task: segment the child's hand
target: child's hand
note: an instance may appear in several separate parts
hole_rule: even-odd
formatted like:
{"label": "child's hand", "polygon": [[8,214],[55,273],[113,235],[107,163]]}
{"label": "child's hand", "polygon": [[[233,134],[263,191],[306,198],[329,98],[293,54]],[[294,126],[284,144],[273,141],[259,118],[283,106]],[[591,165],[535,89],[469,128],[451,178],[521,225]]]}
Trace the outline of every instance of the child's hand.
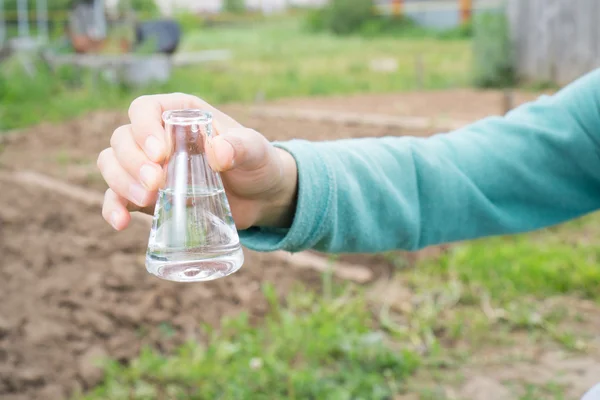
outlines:
{"label": "child's hand", "polygon": [[214,135],[207,148],[209,162],[214,170],[221,172],[235,222],[238,229],[245,229],[251,226],[290,226],[295,208],[297,173],[295,161],[290,154],[273,146],[258,132],[245,128],[233,119],[193,95],[177,94],[142,96],[133,101],[129,109],[130,124],[122,126],[115,130],[110,140],[110,147],[102,151],[98,158],[98,166],[109,187],[106,193],[103,208],[103,216],[117,231],[126,228],[130,221],[130,211],[140,211],[152,214],[157,196],[157,190],[163,180],[163,170],[161,166],[167,156],[166,139],[161,115],[166,110],[196,108],[213,112]]}

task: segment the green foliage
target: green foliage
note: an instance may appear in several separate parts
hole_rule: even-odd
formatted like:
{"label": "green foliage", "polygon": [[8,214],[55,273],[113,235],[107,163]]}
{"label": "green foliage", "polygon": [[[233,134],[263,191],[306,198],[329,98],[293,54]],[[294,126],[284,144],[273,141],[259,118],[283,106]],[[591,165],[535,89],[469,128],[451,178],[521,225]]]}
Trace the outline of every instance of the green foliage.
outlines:
{"label": "green foliage", "polygon": [[475,18],[474,33],[474,84],[479,87],[490,88],[495,88],[512,86],[516,84],[516,76],[514,54],[511,41],[507,18],[504,13],[484,13]]}
{"label": "green foliage", "polygon": [[373,0],[332,0],[327,6],[309,13],[307,19],[307,25],[310,30],[315,31],[325,30],[340,35],[345,35],[358,32],[366,22],[374,17],[374,7]]}
{"label": "green foliage", "polygon": [[209,338],[206,344],[188,343],[171,356],[165,356],[147,349],[127,367],[113,362],[107,366],[105,383],[84,398],[89,400],[113,398],[143,399],[154,398],[219,399],[279,399],[283,398],[314,399],[389,399],[398,394],[396,390],[418,365],[415,353],[389,348],[386,334],[377,330],[373,317],[367,310],[364,298],[359,294],[324,300],[318,295],[304,289],[297,290],[288,296],[288,304],[284,307],[278,302],[273,286],[265,286],[264,293],[271,310],[259,327],[252,326],[245,314],[225,321],[217,332],[208,329]]}
{"label": "green foliage", "polygon": [[[47,2],[47,6],[49,11],[63,11],[66,9],[68,9],[73,0],[51,0]],[[4,0],[4,10],[9,11],[16,11],[18,7],[18,0]],[[28,1],[28,10],[35,12],[37,6],[35,1]]]}
{"label": "green foliage", "polygon": [[[0,118],[0,129],[11,129],[38,123],[41,119],[58,120],[73,117],[96,107],[125,108],[135,96],[150,92],[184,91],[201,96],[212,103],[221,104],[226,102],[253,101],[258,93],[263,93],[266,100],[292,96],[331,95],[401,91],[415,89],[415,56],[422,56],[425,64],[424,89],[454,87],[468,84],[470,59],[469,42],[465,40],[450,40],[442,42],[434,37],[407,37],[401,40],[386,36],[369,38],[368,43],[360,36],[342,37],[326,33],[309,35],[302,27],[303,17],[278,18],[269,19],[250,29],[242,29],[236,26],[222,26],[209,29],[192,29],[184,36],[180,51],[197,51],[211,49],[231,49],[234,60],[175,69],[168,83],[149,88],[129,89],[107,84],[100,79],[94,87],[89,73],[77,74],[71,69],[61,69],[54,75],[40,65],[38,78],[30,78],[12,62],[2,65],[0,76],[11,97],[19,93],[20,99],[10,102],[0,101],[0,113],[11,117]],[[369,68],[369,60],[380,57],[388,57],[392,54],[398,56],[398,71],[391,73],[380,73]]]}
{"label": "green foliage", "polygon": [[394,36],[408,36],[423,37],[428,33],[426,29],[420,27],[411,19],[407,17],[378,16],[380,17],[372,17],[362,24],[359,31],[363,36],[370,37],[374,37],[387,35]]}
{"label": "green foliage", "polygon": [[358,29],[373,16],[373,9],[374,5],[372,0],[332,0],[330,4],[328,22],[328,24],[332,32],[336,34],[348,34],[354,32]]}
{"label": "green foliage", "polygon": [[438,39],[468,39],[473,37],[474,33],[474,25],[471,19],[471,21],[462,24],[457,27],[446,30],[439,31],[437,35]]}
{"label": "green foliage", "polygon": [[155,1],[153,0],[119,0],[118,7],[120,13],[125,13],[131,10],[139,14],[143,17],[154,17],[160,14],[160,11]]}
{"label": "green foliage", "polygon": [[224,9],[226,12],[235,13],[244,13],[246,10],[245,0],[225,0],[224,3]]}
{"label": "green foliage", "polygon": [[97,86],[91,85],[90,74],[79,73],[74,68],[62,67],[53,73],[42,63],[34,63],[35,73],[32,77],[25,72],[20,63],[15,59],[10,59],[3,62],[0,72],[0,131],[12,129],[47,121],[56,121],[95,108],[119,105],[123,105],[126,99],[120,87],[104,85],[99,78]]}
{"label": "green foliage", "polygon": [[569,293],[577,293],[582,296],[594,299],[600,299],[598,288],[600,284],[600,253],[597,247],[590,245],[580,245],[564,242],[547,231],[541,239],[526,235],[506,238],[500,237],[475,241],[461,245],[442,258],[434,268],[440,268],[467,284],[484,288],[497,298],[513,298],[525,295],[544,297]]}
{"label": "green foliage", "polygon": [[191,12],[183,11],[176,14],[175,17],[183,33],[186,34],[193,32],[203,27],[204,23],[200,16]]}
{"label": "green foliage", "polygon": [[327,12],[327,8],[316,8],[308,11],[305,18],[304,24],[308,31],[315,32],[322,32],[328,30]]}
{"label": "green foliage", "polygon": [[344,35],[355,33],[365,37],[372,38],[385,36],[409,38],[430,38],[454,40],[471,38],[473,34],[473,23],[466,23],[455,28],[441,30],[437,30],[421,27],[412,19],[406,16],[377,15],[372,11],[373,7],[370,0],[355,0],[354,2],[338,1],[320,9],[313,9],[306,14],[304,23],[307,30],[313,32],[330,32],[336,34]]}

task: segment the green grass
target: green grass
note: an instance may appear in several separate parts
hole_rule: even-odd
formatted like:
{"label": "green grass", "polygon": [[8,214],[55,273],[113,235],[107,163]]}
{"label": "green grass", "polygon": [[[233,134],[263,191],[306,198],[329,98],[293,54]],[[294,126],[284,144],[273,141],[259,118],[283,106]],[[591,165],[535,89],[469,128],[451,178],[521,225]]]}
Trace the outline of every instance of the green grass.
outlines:
{"label": "green grass", "polygon": [[[249,28],[227,28],[199,31],[187,37],[184,49],[189,51],[220,48],[233,50],[235,58],[220,71],[213,69],[207,74],[193,69],[180,70],[174,77],[176,81],[189,81],[189,90],[199,94],[204,92],[209,100],[219,102],[245,100],[253,100],[258,92],[262,92],[267,99],[289,96],[333,95],[361,92],[388,92],[417,89],[415,62],[417,56],[423,56],[425,68],[424,88],[440,88],[467,85],[470,65],[470,42],[466,40],[441,40],[429,38],[404,38],[382,37],[370,39],[358,36],[340,37],[325,33],[312,34],[305,32],[300,19],[287,19]],[[385,73],[371,71],[369,66],[371,61],[378,58],[395,58],[399,67],[395,73]]]}
{"label": "green grass", "polygon": [[[424,67],[423,89],[463,86],[469,84],[470,54],[470,41],[465,39],[441,40],[430,37],[395,38],[391,37],[367,38],[357,36],[339,37],[324,33],[314,34],[305,31],[301,17],[280,17],[257,24],[206,28],[189,32],[184,39],[181,50],[230,49],[234,55],[231,61],[177,69],[168,84],[139,89],[112,86],[100,81],[94,87],[90,75],[78,76],[72,69],[61,69],[55,75],[41,66],[35,79],[25,75],[15,61],[3,65],[0,75],[0,131],[22,127],[45,121],[59,121],[98,108],[126,108],[129,102],[139,94],[179,91],[195,94],[214,104],[243,101],[252,101],[258,96],[270,99],[292,96],[335,95],[365,92],[390,92],[417,89],[415,65],[416,56],[422,57]],[[389,74],[370,70],[370,62],[378,58],[395,58],[398,63],[398,70]]]}
{"label": "green grass", "polygon": [[525,235],[491,238],[469,242],[456,247],[447,254],[427,267],[439,274],[455,277],[467,285],[480,287],[490,292],[493,297],[500,299],[511,299],[525,294],[541,298],[553,295],[572,294],[600,301],[600,247],[592,241],[586,240],[599,224],[598,214],[556,228]]}
{"label": "green grass", "polygon": [[147,349],[127,368],[115,362],[108,364],[106,382],[84,398],[89,400],[100,399],[151,399],[155,398],[190,399],[310,399],[388,399],[399,393],[405,378],[415,370],[418,360],[412,351],[391,348],[388,336],[379,330],[375,318],[366,307],[361,294],[345,292],[334,298],[327,298],[300,289],[288,297],[286,307],[281,307],[271,286],[266,286],[264,292],[271,306],[271,312],[259,326],[251,326],[245,314],[224,322],[216,332],[207,327],[209,338],[206,344],[188,343],[172,355],[166,356]]}
{"label": "green grass", "polygon": [[[384,292],[336,286],[329,274],[323,274],[322,292],[299,288],[278,302],[273,287],[266,285],[264,292],[271,310],[262,322],[252,326],[245,314],[223,322],[221,327],[206,327],[209,339],[202,343],[188,343],[173,354],[161,354],[148,348],[127,366],[112,362],[107,365],[105,382],[82,399],[159,399],[163,398],[210,399],[278,399],[291,398],[366,399],[389,399],[401,394],[414,393],[421,399],[446,398],[439,385],[458,387],[469,377],[461,368],[485,356],[490,349],[507,356],[496,361],[495,367],[526,361],[527,357],[511,354],[505,349],[560,346],[567,352],[585,352],[589,331],[595,332],[595,326],[580,332],[573,326],[586,320],[556,295],[600,300],[596,288],[600,286],[598,245],[587,239],[598,231],[600,217],[593,215],[556,228],[509,238],[491,238],[460,244],[439,259],[422,262],[417,268],[400,270],[392,283],[394,291],[409,291],[404,301],[399,302]],[[512,380],[507,387],[520,399],[567,398],[568,385],[558,385],[551,381],[537,385]]]}

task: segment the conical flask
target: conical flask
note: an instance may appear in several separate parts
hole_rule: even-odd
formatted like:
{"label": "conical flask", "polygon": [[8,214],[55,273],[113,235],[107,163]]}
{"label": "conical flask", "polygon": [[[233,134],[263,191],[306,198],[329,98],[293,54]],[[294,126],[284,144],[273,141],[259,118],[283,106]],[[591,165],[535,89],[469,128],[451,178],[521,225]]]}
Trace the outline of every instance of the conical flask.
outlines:
{"label": "conical flask", "polygon": [[180,282],[193,282],[213,280],[227,276],[235,272],[242,266],[244,259],[243,253],[220,175],[209,166],[205,149],[206,140],[212,136],[212,114],[199,110],[177,110],[165,112],[163,116],[170,153],[164,167],[166,180],[159,192],[146,257],[146,267],[149,272],[163,279]]}

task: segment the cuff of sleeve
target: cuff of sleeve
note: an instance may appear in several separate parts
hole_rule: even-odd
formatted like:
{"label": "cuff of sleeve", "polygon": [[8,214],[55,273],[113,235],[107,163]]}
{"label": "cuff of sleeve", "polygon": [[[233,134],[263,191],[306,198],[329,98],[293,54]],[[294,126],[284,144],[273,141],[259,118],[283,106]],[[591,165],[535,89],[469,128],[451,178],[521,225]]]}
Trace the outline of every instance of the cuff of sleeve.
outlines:
{"label": "cuff of sleeve", "polygon": [[332,212],[333,198],[335,192],[333,176],[330,166],[321,155],[314,143],[301,140],[294,140],[286,142],[275,142],[274,145],[287,151],[293,156],[297,164],[298,176],[298,196],[294,219],[290,228],[281,229],[261,227],[253,227],[239,232],[242,245],[254,251],[267,252],[281,250],[292,252],[298,252],[314,247],[323,236]]}

